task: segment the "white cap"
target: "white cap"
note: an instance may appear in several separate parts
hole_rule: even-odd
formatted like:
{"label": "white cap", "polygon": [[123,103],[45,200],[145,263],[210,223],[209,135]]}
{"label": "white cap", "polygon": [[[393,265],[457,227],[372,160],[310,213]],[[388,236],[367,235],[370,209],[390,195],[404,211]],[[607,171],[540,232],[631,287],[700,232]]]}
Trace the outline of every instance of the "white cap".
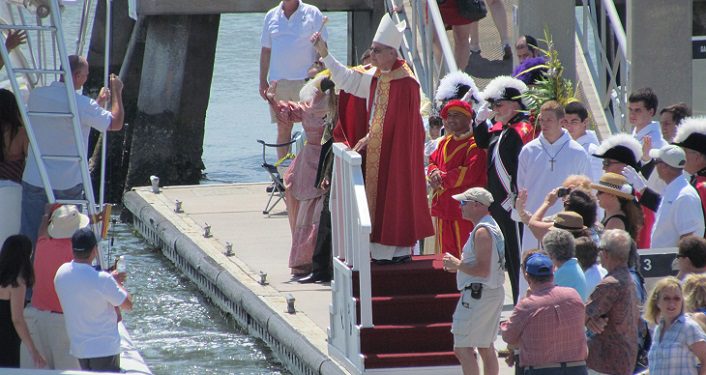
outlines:
{"label": "white cap", "polygon": [[397,49],[400,47],[403,35],[403,32],[406,27],[406,22],[403,21],[395,25],[390,15],[386,13],[382,18],[375,35],[372,41]]}
{"label": "white cap", "polygon": [[651,158],[658,159],[661,161],[674,168],[683,169],[686,162],[685,153],[680,146],[672,145],[667,145],[659,149],[654,149],[650,150],[649,154]]}

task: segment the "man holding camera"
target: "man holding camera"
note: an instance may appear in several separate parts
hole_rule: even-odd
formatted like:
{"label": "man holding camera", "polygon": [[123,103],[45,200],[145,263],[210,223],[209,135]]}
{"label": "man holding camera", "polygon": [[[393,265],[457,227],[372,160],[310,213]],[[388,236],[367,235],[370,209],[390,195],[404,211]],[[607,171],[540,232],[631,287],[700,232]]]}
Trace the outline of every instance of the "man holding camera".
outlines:
{"label": "man holding camera", "polygon": [[479,367],[474,348],[478,348],[478,352],[483,362],[483,374],[497,374],[499,370],[497,355],[493,344],[497,335],[497,331],[504,300],[504,238],[499,226],[489,213],[489,207],[493,201],[491,193],[484,188],[473,187],[460,194],[454,195],[453,199],[459,201],[463,218],[474,223],[474,228],[463,249],[461,260],[448,253],[444,255],[443,262],[445,271],[457,273],[457,288],[462,293],[453,316],[452,331],[454,338],[454,351],[461,364],[464,374],[479,373]]}

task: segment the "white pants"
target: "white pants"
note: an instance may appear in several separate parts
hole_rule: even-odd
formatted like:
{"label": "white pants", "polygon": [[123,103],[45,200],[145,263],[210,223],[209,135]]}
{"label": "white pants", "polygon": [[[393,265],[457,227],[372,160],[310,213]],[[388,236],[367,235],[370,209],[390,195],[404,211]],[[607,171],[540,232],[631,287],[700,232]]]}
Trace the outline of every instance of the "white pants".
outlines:
{"label": "white pants", "polygon": [[0,213],[2,213],[2,219],[0,222],[0,247],[8,237],[20,233],[21,206],[22,188],[20,184],[7,180],[0,180]]}
{"label": "white pants", "polygon": [[413,247],[404,247],[383,245],[378,243],[370,243],[371,255],[371,259],[382,260],[390,260],[394,257],[406,256],[412,254]]}
{"label": "white pants", "polygon": [[[69,354],[70,344],[65,325],[64,315],[45,311],[41,311],[31,306],[27,306],[24,311],[24,314],[31,337],[38,351],[43,355],[46,360],[48,369],[73,370],[81,370],[78,360]],[[29,352],[24,345],[22,345],[20,355],[20,362],[21,368],[35,368]]]}

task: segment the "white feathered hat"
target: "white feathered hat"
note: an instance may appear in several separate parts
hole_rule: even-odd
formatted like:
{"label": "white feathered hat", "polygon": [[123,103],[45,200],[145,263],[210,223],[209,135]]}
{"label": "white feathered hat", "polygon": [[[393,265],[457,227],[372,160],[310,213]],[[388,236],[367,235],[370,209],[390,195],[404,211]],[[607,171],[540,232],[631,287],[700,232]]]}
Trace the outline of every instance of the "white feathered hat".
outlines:
{"label": "white feathered hat", "polygon": [[638,168],[638,163],[642,157],[642,146],[635,138],[628,134],[620,133],[611,136],[602,142],[596,150],[593,156],[604,159],[606,158],[613,159],[633,167],[634,168]]}
{"label": "white feathered hat", "polygon": [[482,102],[483,100],[477,87],[472,77],[459,69],[458,71],[452,72],[443,77],[440,81],[435,96],[435,100],[441,104],[450,100],[456,99],[465,100],[465,98],[471,99],[477,103]]}
{"label": "white feathered hat", "polygon": [[686,118],[680,123],[673,141],[673,144],[686,148],[697,151],[703,154],[706,154],[706,117],[702,116],[690,117]]}
{"label": "white feathered hat", "polygon": [[491,103],[502,100],[515,101],[521,104],[525,109],[529,104],[526,99],[522,95],[527,89],[526,84],[520,80],[509,76],[498,76],[489,83],[481,95],[483,99]]}
{"label": "white feathered hat", "polygon": [[390,16],[387,12],[382,18],[375,35],[372,41],[397,49],[400,47],[404,31],[406,27],[406,22],[403,21],[396,25]]}

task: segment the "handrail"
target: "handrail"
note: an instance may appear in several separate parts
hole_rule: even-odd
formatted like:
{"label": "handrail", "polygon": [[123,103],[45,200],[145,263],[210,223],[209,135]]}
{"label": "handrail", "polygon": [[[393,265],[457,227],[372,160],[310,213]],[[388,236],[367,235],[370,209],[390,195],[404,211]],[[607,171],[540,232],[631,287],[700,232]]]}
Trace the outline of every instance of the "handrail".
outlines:
{"label": "handrail", "polygon": [[[371,223],[361,168],[362,164],[362,157],[356,152],[349,149],[342,143],[334,143],[333,148],[334,159],[331,186],[330,205],[332,224],[332,235],[333,255],[345,263],[353,270],[359,272],[360,310],[360,322],[348,322],[363,329],[373,326],[372,317],[370,247],[369,237],[371,232]],[[352,285],[352,281],[348,281],[345,285]]]}
{"label": "handrail", "polygon": [[[401,47],[402,53],[414,71],[420,83],[423,92],[428,98],[433,99],[439,80],[444,74],[458,70],[454,56],[436,0],[385,0],[386,10],[390,13],[395,7],[412,10],[411,20],[407,15],[405,11],[393,12],[392,17],[395,22],[407,21],[407,30],[405,30],[403,42]],[[441,52],[440,61],[436,61],[433,41],[436,36]],[[408,6],[404,7],[405,2]]]}
{"label": "handrail", "polygon": [[[576,29],[586,60],[590,62],[589,67],[599,93],[601,104],[613,133],[627,130],[627,96],[630,91],[629,82],[630,67],[631,63],[628,58],[627,40],[625,30],[612,0],[601,0],[601,15],[597,14],[596,1],[582,0],[582,7],[583,17],[582,22],[577,22]],[[589,36],[592,32],[593,38],[589,41]]]}

